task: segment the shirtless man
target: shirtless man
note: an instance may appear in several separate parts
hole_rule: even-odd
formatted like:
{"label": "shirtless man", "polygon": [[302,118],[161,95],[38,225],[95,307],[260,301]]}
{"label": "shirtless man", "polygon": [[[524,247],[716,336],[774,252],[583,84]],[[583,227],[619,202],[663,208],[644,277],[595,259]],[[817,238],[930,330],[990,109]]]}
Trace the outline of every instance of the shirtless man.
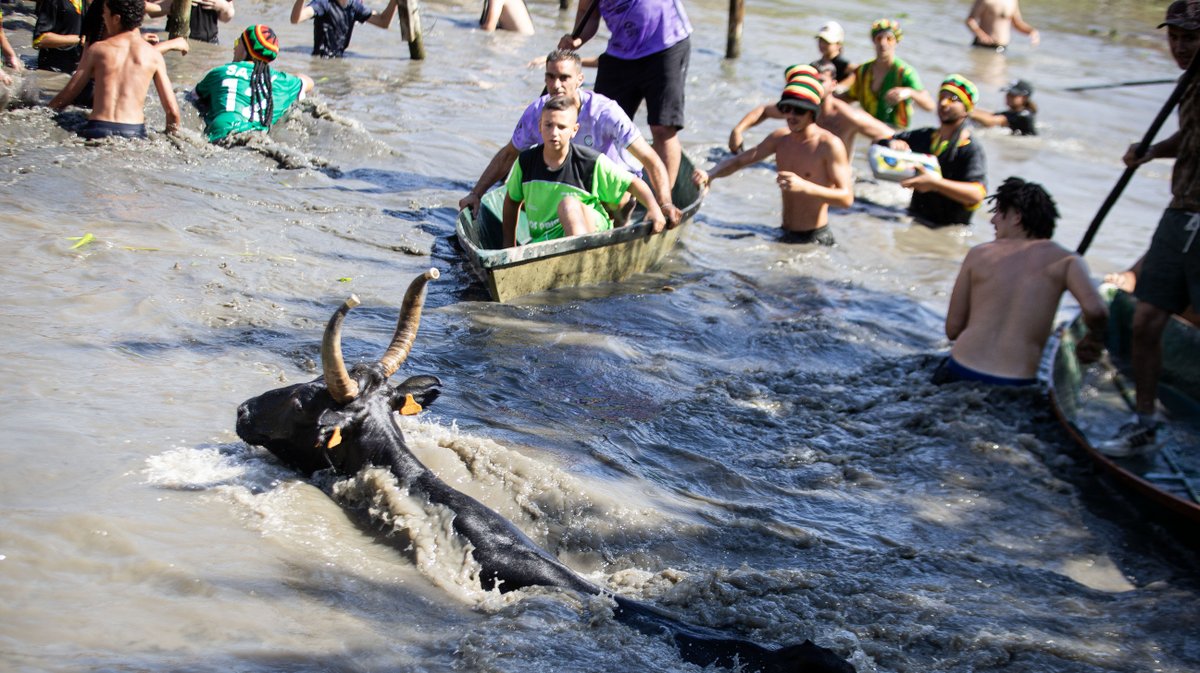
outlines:
{"label": "shirtless man", "polygon": [[1090,333],[1079,346],[1081,354],[1098,355],[1107,323],[1107,307],[1090,278],[1086,263],[1079,255],[1050,240],[1059,214],[1053,200],[1040,185],[1010,176],[992,196],[996,240],[972,248],[964,260],[952,292],[945,324],[946,336],[954,342],[949,357],[934,376],[935,384],[965,379],[999,385],[1029,385],[1035,383],[1037,370],[1063,291],[1070,291],[1080,306]]}
{"label": "shirtless man", "polygon": [[741,168],[764,160],[775,154],[779,171],[776,180],[782,194],[782,224],[785,242],[833,245],[834,240],[828,225],[828,206],[849,207],[853,202],[851,170],[844,144],[837,136],[817,126],[816,119],[820,112],[824,91],[820,82],[813,76],[798,75],[788,83],[777,106],[785,114],[788,128],[775,131],[757,146],[723,161],[709,173],[697,168],[693,175],[694,182],[704,188],[711,180],[732,174]]}
{"label": "shirtless man", "polygon": [[[831,132],[842,140],[848,156],[852,156],[854,143],[857,134],[863,134],[873,142],[891,136],[894,132],[886,124],[830,94],[839,82],[835,78],[835,69],[832,64],[826,63],[818,66],[792,65],[785,72],[785,78],[793,78],[801,73],[817,77],[825,92],[817,119],[817,125]],[[767,119],[784,119],[786,115],[774,105],[764,104],[747,113],[730,132],[729,151],[736,153],[743,150],[743,132]]]}
{"label": "shirtless man", "polygon": [[1028,35],[1033,46],[1038,45],[1040,38],[1038,31],[1022,19],[1018,0],[975,0],[970,13],[964,22],[974,35],[973,45],[993,49],[1000,52],[1004,51],[1010,41],[1011,28],[1015,27],[1018,31]]}
{"label": "shirtless man", "polygon": [[103,16],[107,38],[86,48],[77,69],[64,89],[52,99],[49,105],[52,109],[61,110],[73,101],[91,79],[95,82],[92,113],[79,135],[91,139],[115,136],[145,139],[144,101],[152,78],[166,115],[166,132],[175,133],[180,122],[180,112],[162,55],[143,38],[139,29],[144,16],[144,0],[104,0]]}

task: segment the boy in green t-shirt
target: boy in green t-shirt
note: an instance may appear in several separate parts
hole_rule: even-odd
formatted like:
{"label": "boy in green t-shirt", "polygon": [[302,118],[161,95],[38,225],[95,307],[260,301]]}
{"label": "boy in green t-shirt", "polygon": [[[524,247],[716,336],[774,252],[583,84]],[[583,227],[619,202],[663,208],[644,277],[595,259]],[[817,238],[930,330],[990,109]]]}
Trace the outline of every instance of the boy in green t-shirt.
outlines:
{"label": "boy in green t-shirt", "polygon": [[648,184],[619,167],[605,156],[585,147],[570,142],[578,130],[578,102],[571,96],[556,96],[547,101],[541,113],[540,127],[543,144],[521,152],[508,177],[503,212],[503,239],[505,248],[516,245],[516,228],[520,207],[525,207],[532,243],[612,229],[612,222],[601,202],[617,205],[628,191],[647,209],[647,219],[652,223],[655,234],[663,230],[665,218]]}
{"label": "boy in green t-shirt", "polygon": [[203,111],[206,126],[205,131],[209,142],[216,142],[232,134],[250,131],[266,131],[283,116],[290,107],[314,87],[313,80],[304,74],[293,75],[272,69],[269,64],[277,57],[279,50],[278,38],[270,27],[261,24],[249,26],[237,39],[234,46],[234,61],[210,70],[197,85],[193,94],[194,99]]}

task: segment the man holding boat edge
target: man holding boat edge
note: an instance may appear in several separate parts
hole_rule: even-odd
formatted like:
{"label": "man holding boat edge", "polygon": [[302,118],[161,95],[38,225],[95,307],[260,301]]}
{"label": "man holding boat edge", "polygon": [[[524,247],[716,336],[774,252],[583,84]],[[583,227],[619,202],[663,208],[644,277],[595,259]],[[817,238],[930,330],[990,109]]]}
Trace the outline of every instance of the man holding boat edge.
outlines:
{"label": "man holding boat edge", "polygon": [[975,381],[995,385],[1019,386],[1036,384],[1038,367],[1063,291],[1069,291],[1079,304],[1089,329],[1087,340],[1079,342],[1079,354],[1099,356],[1109,311],[1091,279],[1088,268],[1082,257],[1050,240],[1059,214],[1052,198],[1040,185],[1010,176],[988,200],[994,202],[995,241],[971,248],[963,262],[950,297],[945,326],[946,335],[953,343],[950,354],[934,374],[933,382]]}
{"label": "man holding boat edge", "polygon": [[828,224],[828,206],[847,207],[853,204],[852,174],[844,143],[833,133],[817,126],[816,120],[821,110],[824,89],[813,66],[796,66],[796,72],[790,76],[776,108],[786,116],[787,128],[775,130],[759,145],[724,160],[709,172],[697,168],[693,175],[694,182],[703,188],[712,180],[729,175],[744,167],[776,155],[778,171],[776,181],[782,193],[782,215],[783,241],[788,243],[834,245],[835,241]]}
{"label": "man holding boat edge", "polygon": [[640,177],[643,173],[654,191],[670,228],[678,225],[683,214],[671,201],[671,187],[664,164],[651,146],[645,141],[637,127],[617,104],[603,95],[581,88],[584,80],[581,60],[576,52],[558,49],[548,54],[545,66],[545,81],[547,93],[528,106],[514,130],[511,140],[496,153],[469,194],[459,201],[459,208],[477,209],[485,192],[493,185],[506,177],[520,152],[542,142],[539,129],[542,108],[550,98],[563,95],[574,97],[580,105],[578,117],[580,144],[604,154],[620,167]]}
{"label": "man holding boat edge", "polygon": [[[1112,439],[1097,445],[1097,449],[1109,456],[1118,457],[1146,454],[1155,451],[1158,420],[1156,412],[1158,382],[1162,366],[1162,336],[1172,315],[1182,312],[1188,305],[1200,305],[1200,242],[1196,241],[1200,225],[1200,78],[1194,78],[1179,102],[1179,131],[1165,140],[1150,146],[1144,155],[1137,157],[1137,145],[1132,145],[1123,158],[1127,166],[1135,166],[1159,158],[1175,158],[1172,180],[1172,200],[1160,219],[1144,261],[1135,291],[1138,301],[1134,316],[1131,355],[1136,391],[1135,418],[1123,426]],[[1158,28],[1166,27],[1170,51],[1179,68],[1187,70],[1200,51],[1200,0],[1177,0],[1168,7],[1164,21]]]}
{"label": "man holding boat edge", "polygon": [[579,130],[577,100],[570,96],[556,96],[545,102],[540,114],[540,127],[543,143],[520,153],[507,179],[503,215],[503,243],[506,248],[515,246],[519,210],[524,206],[533,243],[612,229],[612,223],[602,203],[615,204],[632,194],[645,206],[654,231],[662,231],[665,219],[646,182],[614,164],[607,156],[571,142]]}

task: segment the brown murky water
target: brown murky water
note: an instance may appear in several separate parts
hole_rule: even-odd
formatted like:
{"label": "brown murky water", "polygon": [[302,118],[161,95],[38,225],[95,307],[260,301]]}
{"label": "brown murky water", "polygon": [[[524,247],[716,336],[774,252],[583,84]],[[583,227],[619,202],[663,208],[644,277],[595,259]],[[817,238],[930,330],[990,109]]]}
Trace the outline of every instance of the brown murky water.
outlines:
{"label": "brown murky water", "polygon": [[[436,373],[445,383],[443,398],[405,429],[418,454],[452,483],[487,502],[594,582],[769,644],[810,638],[850,658],[861,671],[1190,671],[1198,668],[1196,559],[1145,513],[1106,490],[1058,431],[1037,393],[927,385],[950,287],[963,253],[993,234],[982,213],[971,228],[930,232],[888,206],[904,203],[898,191],[860,184],[872,201],[834,215],[837,248],[784,247],[773,240],[779,206],[770,167],[755,167],[718,184],[682,244],[659,271],[617,287],[561,292],[503,306],[485,302],[451,239],[455,206],[542,83],[526,65],[570,26],[554,2],[531,4],[538,35],[528,38],[478,33],[476,5],[423,3],[428,60],[410,62],[398,32],[359,27],[349,59],[322,62],[307,55],[311,29],[286,23],[291,3],[239,2],[235,23],[270,22],[285,42],[279,66],[313,74],[319,93],[266,139],[228,150],[203,143],[199,119],[187,104],[181,137],[87,144],[72,135],[84,114],[23,107],[0,114],[0,239],[7,257],[0,339],[7,433],[0,476],[0,664],[7,671],[688,671],[671,645],[612,623],[602,602],[538,591],[499,596],[476,589],[456,540],[443,538],[438,518],[395,495],[407,535],[435,561],[426,564],[325,494],[336,491],[349,505],[376,477],[313,487],[233,435],[236,404],[273,386],[316,377],[320,332],[333,307],[352,291],[364,300],[345,328],[347,360],[378,357],[409,279],[431,265],[441,269],[407,373]],[[956,70],[979,82],[985,108],[1002,106],[1001,85],[1019,76],[1037,85],[1043,136],[1024,139],[984,130],[992,183],[1015,174],[1047,184],[1065,213],[1057,238],[1073,248],[1121,170],[1119,154],[1148,127],[1169,86],[1064,94],[1072,84],[1175,76],[1156,26],[1165,2],[1030,2],[1025,16],[1043,32],[1036,50],[1020,39],[1005,58],[967,48],[966,1],[908,3],[901,53],[930,85]],[[878,4],[858,0],[824,9],[792,2],[749,3],[743,58],[723,60],[726,3],[688,2],[695,32],[684,148],[699,164],[719,157],[730,127],[751,106],[774,97],[783,66],[816,56],[811,34],[830,17],[847,26],[850,56],[865,59]],[[1143,168],[1112,213],[1088,257],[1095,274],[1122,268],[1140,254],[1169,195],[1169,163]],[[233,29],[222,28],[222,42],[169,62],[179,94],[228,56]],[[5,5],[5,30],[27,57],[33,4]],[[33,76],[23,91],[46,99],[63,78]],[[151,127],[161,128],[162,111],[150,103]]]}

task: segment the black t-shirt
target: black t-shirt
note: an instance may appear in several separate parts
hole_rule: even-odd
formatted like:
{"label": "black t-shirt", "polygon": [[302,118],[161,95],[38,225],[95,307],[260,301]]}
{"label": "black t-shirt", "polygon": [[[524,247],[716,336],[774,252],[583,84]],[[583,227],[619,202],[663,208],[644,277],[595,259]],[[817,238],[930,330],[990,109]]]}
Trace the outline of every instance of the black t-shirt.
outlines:
{"label": "black t-shirt", "polygon": [[189,39],[214,44],[218,43],[218,11],[211,9],[193,6],[189,21],[190,28],[189,33]]}
{"label": "black t-shirt", "polygon": [[[37,6],[37,19],[33,33],[35,39],[44,33],[48,32],[66,36],[82,35],[82,26],[83,14],[87,8],[86,1],[78,11],[70,0],[41,0]],[[82,56],[82,46],[73,46],[66,48],[39,48],[37,65],[38,69],[69,73],[74,73]]]}
{"label": "black t-shirt", "polygon": [[[848,75],[852,74],[851,64],[841,53],[837,56],[829,61],[835,66],[835,79],[839,82],[843,81]],[[818,67],[825,59],[818,59],[810,63],[814,68]]]}
{"label": "black t-shirt", "polygon": [[374,14],[361,0],[350,0],[344,8],[335,0],[312,0],[309,6],[314,10],[314,42],[313,55],[328,57],[341,57],[349,45],[355,22],[364,23]]}
{"label": "black t-shirt", "polygon": [[[983,147],[971,137],[965,145],[961,144],[955,148],[947,148],[937,157],[944,178],[966,182],[977,182],[986,186],[986,160]],[[973,211],[953,200],[935,192],[918,193],[914,191],[909,208],[910,213],[932,225],[969,224]],[[898,133],[894,137],[907,143],[913,152],[933,154],[932,143],[936,128],[922,128]]]}
{"label": "black t-shirt", "polygon": [[1009,127],[1014,135],[1037,135],[1034,113],[1029,108],[1018,112],[1010,109],[1001,113],[1006,119]]}

